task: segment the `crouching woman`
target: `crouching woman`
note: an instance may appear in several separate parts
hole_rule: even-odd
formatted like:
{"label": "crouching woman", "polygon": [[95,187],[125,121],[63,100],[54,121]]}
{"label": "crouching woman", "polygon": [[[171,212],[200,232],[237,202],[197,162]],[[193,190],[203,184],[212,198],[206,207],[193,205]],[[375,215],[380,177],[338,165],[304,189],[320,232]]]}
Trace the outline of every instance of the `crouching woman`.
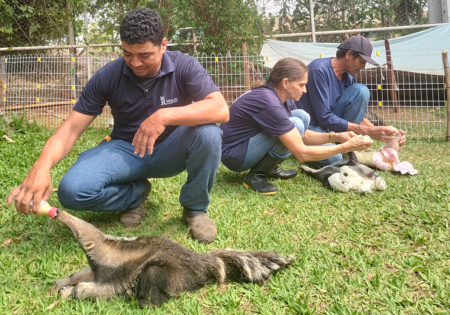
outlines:
{"label": "crouching woman", "polygon": [[[250,86],[251,90],[238,98],[230,108],[230,118],[229,122],[219,125],[223,131],[222,154],[222,163],[232,171],[239,172],[249,170],[244,179],[243,186],[262,194],[273,195],[278,191],[278,187],[269,183],[268,177],[286,179],[297,176],[297,171],[293,169],[285,171],[277,166],[292,153],[299,162],[323,160],[339,153],[364,150],[372,144],[372,140],[366,140],[352,132],[333,133],[327,134],[307,130],[309,123],[309,114],[302,110],[297,109],[295,104],[306,91],[306,86],[308,75],[306,66],[299,60],[292,58],[284,58],[276,63],[270,73],[269,77],[255,82]],[[317,146],[328,142],[341,143],[335,146]]]}

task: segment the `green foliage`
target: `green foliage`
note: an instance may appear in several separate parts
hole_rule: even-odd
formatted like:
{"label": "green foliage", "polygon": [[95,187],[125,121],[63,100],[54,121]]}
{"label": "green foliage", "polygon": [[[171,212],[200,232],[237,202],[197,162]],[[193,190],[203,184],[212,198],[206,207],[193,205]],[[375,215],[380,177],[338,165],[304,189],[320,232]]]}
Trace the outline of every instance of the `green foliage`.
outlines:
{"label": "green foliage", "polygon": [[[68,2],[56,0],[0,0],[0,47],[37,46],[55,44],[68,44],[68,38],[67,19],[71,19],[75,39],[85,42],[84,34],[89,34],[90,43],[118,43],[120,39],[117,27],[125,14],[131,9],[143,7],[157,10],[162,17],[166,35],[169,37],[175,33],[178,28],[193,27],[198,34],[202,34],[201,43],[198,51],[207,53],[216,52],[224,53],[240,51],[242,42],[247,42],[250,50],[254,44],[262,43],[263,37],[253,38],[262,34],[264,27],[262,16],[258,14],[256,6],[251,2],[237,0],[229,1],[225,0],[215,1],[203,0],[199,1],[189,0],[124,0],[120,1],[100,0],[96,1],[82,0],[69,0],[70,10],[68,10]],[[83,12],[88,13],[91,24],[87,30],[83,23]]]}
{"label": "green foliage", "polygon": [[[315,23],[315,31],[345,30],[345,29],[368,28],[383,27],[399,25],[399,26],[419,24],[427,24],[427,18],[424,13],[426,7],[427,1],[423,0],[393,0],[389,1],[373,0],[369,1],[361,0],[339,0],[335,1],[317,0],[314,7]],[[310,17],[310,5],[309,0],[296,0],[293,10],[293,17],[290,24],[290,32],[307,32],[311,31]],[[378,32],[374,33],[375,39],[381,39],[387,36],[392,37],[409,34],[418,30],[398,30],[400,31],[382,32]],[[337,35],[320,35],[315,38],[319,42],[343,42],[346,38],[344,33]],[[287,16],[289,10],[282,8],[279,14],[282,17]],[[367,37],[369,34],[363,33]]]}
{"label": "green foliage", "polygon": [[[68,36],[67,19],[71,19],[75,38],[79,44],[85,41],[84,34],[89,34],[90,43],[119,43],[118,25],[125,14],[131,9],[143,7],[157,10],[162,17],[166,36],[170,38],[180,28],[192,27],[199,38],[199,44],[196,51],[207,53],[241,53],[242,43],[247,42],[248,52],[255,52],[263,42],[265,34],[280,33],[306,32],[311,31],[309,0],[273,0],[281,8],[275,16],[266,17],[259,13],[255,1],[229,0],[123,0],[119,1],[103,0],[92,1],[88,0],[0,0],[0,47],[35,46],[61,44],[68,44]],[[337,0],[333,1],[316,0],[314,9],[316,30],[321,31],[360,28],[368,28],[399,25],[423,24],[427,22],[425,11],[427,0],[370,0]],[[402,31],[378,32],[373,35],[375,39],[408,34],[416,30],[400,30]],[[345,34],[316,36],[319,42],[340,42],[346,39]],[[83,12],[87,12],[91,23],[87,30],[83,23]],[[193,45],[175,47],[193,53]],[[293,37],[288,40],[299,40]],[[302,40],[309,40],[308,36]]]}
{"label": "green foliage", "polygon": [[63,27],[66,20],[65,13],[65,2],[56,0],[12,0],[10,1],[0,0],[0,47],[25,46],[38,46],[58,42],[60,43],[64,41],[67,28]]}
{"label": "green foliage", "polygon": [[239,0],[222,0],[214,1],[202,0],[198,1],[194,0],[175,0],[177,13],[173,18],[173,24],[179,27],[193,27],[196,34],[201,34],[198,51],[208,53],[232,53],[241,52],[242,43],[246,42],[250,48],[263,42],[262,32],[262,16],[258,14],[256,6],[251,2]]}
{"label": "green foliage", "polygon": [[15,112],[9,112],[10,119],[0,114],[0,137],[13,133],[25,134],[32,131],[38,131],[42,128],[38,124],[34,119],[30,122],[27,117],[27,113],[23,112],[19,117]]}

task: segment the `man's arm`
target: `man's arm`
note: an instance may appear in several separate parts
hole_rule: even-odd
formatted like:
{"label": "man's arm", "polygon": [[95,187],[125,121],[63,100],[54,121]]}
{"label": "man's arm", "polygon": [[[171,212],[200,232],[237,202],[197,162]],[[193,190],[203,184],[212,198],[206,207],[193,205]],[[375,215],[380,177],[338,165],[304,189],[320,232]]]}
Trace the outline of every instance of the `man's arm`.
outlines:
{"label": "man's arm", "polygon": [[362,123],[361,121],[361,125],[365,126],[374,127],[374,126],[367,118],[363,118]]}
{"label": "man's arm", "polygon": [[394,127],[388,126],[374,126],[368,119],[364,118],[360,125],[348,121],[348,131],[352,131],[357,134],[362,135],[367,135],[374,139],[379,140],[383,142],[388,142],[396,137],[397,131]]}
{"label": "man's arm", "polygon": [[33,200],[33,213],[37,213],[39,208],[40,200],[48,200],[51,192],[51,185],[50,170],[71,151],[77,139],[86,129],[92,122],[96,116],[82,114],[72,110],[68,118],[58,130],[48,140],[44,146],[38,159],[34,164],[32,168],[21,184],[12,191],[8,197],[7,204],[10,204],[15,197],[15,207],[19,213],[28,214],[30,201]]}
{"label": "man's arm", "polygon": [[151,155],[153,151],[153,146],[156,140],[159,136],[164,131],[166,126],[173,125],[195,126],[214,123],[226,123],[229,119],[229,110],[225,100],[220,92],[213,92],[205,97],[204,99],[185,106],[164,108],[158,110],[144,121],[136,133],[132,142],[135,149],[134,154],[140,154],[140,158],[144,156],[146,149]]}
{"label": "man's arm", "polygon": [[[375,139],[385,142],[387,142],[393,139],[391,136],[392,130],[393,128],[395,131],[395,128],[389,127],[377,127],[372,124],[367,118],[364,118],[361,123],[360,127],[368,127],[366,131],[366,132],[370,132],[368,133],[363,133],[370,136]],[[398,130],[401,135],[401,139],[399,141],[399,146],[405,145],[406,141],[406,134],[407,133],[400,129]],[[351,128],[357,128],[359,127],[353,126]],[[375,133],[373,137],[370,133]],[[388,132],[389,136],[384,135]],[[386,141],[382,139],[390,139]],[[378,131],[375,129],[379,128],[379,130]],[[349,130],[350,132],[350,124],[349,126]],[[394,136],[395,138],[396,133],[396,131]],[[353,130],[356,134],[357,132]],[[360,134],[364,134],[362,133],[357,133]]]}
{"label": "man's arm", "polygon": [[310,100],[313,113],[313,115],[316,119],[318,124],[321,128],[326,130],[328,129],[337,132],[342,132],[347,131],[347,121],[334,114],[331,109],[331,104],[334,100],[330,93],[330,88],[327,76],[323,70],[312,70],[308,72],[307,94],[302,97],[308,96]]}

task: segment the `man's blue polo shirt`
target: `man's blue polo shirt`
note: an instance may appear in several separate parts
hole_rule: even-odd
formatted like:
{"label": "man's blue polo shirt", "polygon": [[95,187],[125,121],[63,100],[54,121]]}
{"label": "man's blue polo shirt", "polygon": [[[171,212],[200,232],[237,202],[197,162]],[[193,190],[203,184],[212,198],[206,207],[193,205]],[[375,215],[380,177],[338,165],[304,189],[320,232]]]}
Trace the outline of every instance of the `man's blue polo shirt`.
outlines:
{"label": "man's blue polo shirt", "polygon": [[[219,91],[206,71],[194,58],[177,51],[166,51],[163,55],[161,69],[157,75],[151,89],[146,90],[141,81],[125,63],[123,57],[117,59],[109,63],[95,73],[85,86],[78,101],[74,106],[74,110],[80,113],[90,115],[100,115],[106,103],[110,106],[114,121],[114,127],[110,136],[114,139],[120,139],[132,142],[136,132],[144,120],[161,108],[184,106],[203,99],[211,93]],[[159,143],[166,139],[178,126],[167,126],[155,143]]]}
{"label": "man's blue polo shirt", "polygon": [[306,86],[307,92],[296,102],[297,108],[305,110],[310,116],[310,126],[319,126],[325,130],[340,132],[348,131],[348,122],[332,113],[337,101],[347,87],[354,83],[353,77],[348,73],[344,73],[342,81],[338,79],[334,72],[331,62],[331,58],[324,58],[312,61],[308,66],[308,81]]}

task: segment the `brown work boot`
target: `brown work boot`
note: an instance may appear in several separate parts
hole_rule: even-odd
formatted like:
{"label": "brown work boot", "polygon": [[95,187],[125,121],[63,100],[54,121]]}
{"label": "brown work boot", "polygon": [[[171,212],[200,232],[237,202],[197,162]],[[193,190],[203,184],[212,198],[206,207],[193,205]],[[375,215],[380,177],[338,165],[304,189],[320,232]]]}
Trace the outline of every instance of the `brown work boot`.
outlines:
{"label": "brown work boot", "polygon": [[190,227],[192,234],[193,238],[202,243],[206,244],[210,243],[216,239],[217,235],[217,230],[212,220],[208,217],[204,211],[194,211],[184,207],[183,212],[182,218],[184,223]]}
{"label": "brown work boot", "polygon": [[126,227],[133,227],[137,226],[141,224],[141,221],[143,221],[145,217],[145,202],[147,199],[151,189],[151,185],[150,181],[146,180],[145,181],[145,189],[144,196],[141,202],[138,207],[131,209],[127,209],[122,212],[120,218],[120,222]]}

